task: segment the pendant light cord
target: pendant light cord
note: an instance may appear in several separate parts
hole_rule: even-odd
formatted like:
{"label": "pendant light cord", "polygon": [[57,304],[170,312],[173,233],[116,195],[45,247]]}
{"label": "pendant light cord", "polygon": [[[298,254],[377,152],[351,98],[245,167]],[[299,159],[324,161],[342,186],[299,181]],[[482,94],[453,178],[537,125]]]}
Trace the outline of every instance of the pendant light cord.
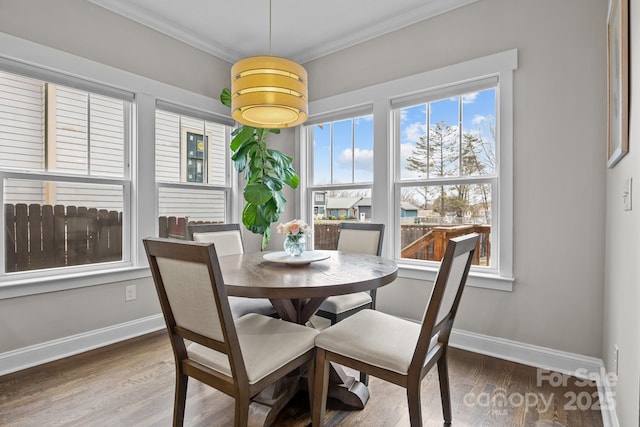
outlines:
{"label": "pendant light cord", "polygon": [[269,56],[272,56],[272,0],[269,0]]}

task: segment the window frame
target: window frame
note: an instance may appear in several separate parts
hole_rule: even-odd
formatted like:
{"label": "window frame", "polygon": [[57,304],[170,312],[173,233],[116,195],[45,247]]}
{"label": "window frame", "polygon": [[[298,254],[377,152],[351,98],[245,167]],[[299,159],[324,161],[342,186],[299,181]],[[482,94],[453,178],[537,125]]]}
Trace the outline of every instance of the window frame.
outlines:
{"label": "window frame", "polygon": [[[392,142],[395,151],[394,158],[394,204],[399,208],[401,199],[402,189],[407,187],[444,186],[451,186],[461,184],[487,184],[491,186],[491,230],[492,252],[500,253],[500,222],[499,198],[493,197],[494,194],[499,194],[501,176],[500,171],[500,135],[498,134],[495,147],[496,153],[496,169],[493,174],[485,175],[451,176],[416,178],[402,178],[400,148],[401,142],[400,109],[411,106],[418,106],[453,97],[462,97],[470,92],[494,89],[496,93],[496,129],[500,128],[500,114],[498,101],[500,94],[500,84],[498,80],[493,78],[488,79],[483,78],[476,82],[467,82],[433,90],[427,90],[421,93],[412,95],[407,99],[403,101],[395,99],[391,100],[392,130]],[[394,253],[398,261],[409,266],[425,266],[435,269],[439,268],[439,261],[417,260],[399,257],[402,249],[400,233],[394,233]],[[472,266],[470,271],[480,273],[500,276],[499,257],[491,257],[491,266]],[[394,217],[395,230],[399,230],[402,222],[399,209],[395,210]],[[463,133],[461,128],[458,140],[462,144]],[[463,121],[462,116],[458,120]]]}
{"label": "window frame", "polygon": [[[305,186],[301,185],[301,200],[305,200],[305,207],[300,210],[309,213],[307,217],[307,223],[314,224],[314,200],[313,196],[315,192],[325,192],[347,190],[368,190],[373,193],[373,181],[361,182],[317,184],[313,183],[314,163],[314,154],[313,149],[308,147],[312,142],[310,136],[313,132],[314,125],[331,123],[333,128],[333,123],[348,120],[352,120],[352,151],[355,147],[355,134],[354,129],[356,120],[367,116],[371,116],[375,127],[375,120],[372,113],[372,105],[352,109],[348,109],[312,118],[300,127],[303,134],[302,142],[305,146],[307,154],[303,159],[306,159],[304,167],[298,169],[303,171],[301,180],[309,184]],[[332,142],[331,155],[329,160],[331,167],[330,177],[333,182],[333,176],[334,154],[333,147],[333,130],[331,136]],[[351,170],[352,182],[355,178],[355,159],[352,155],[351,164]],[[310,247],[314,248],[315,242],[312,234],[310,240]]]}
{"label": "window frame", "polygon": [[[189,131],[200,134],[200,130],[181,123],[180,128],[180,155],[179,166],[180,181],[158,181],[154,173],[156,201],[156,230],[158,229],[159,205],[159,192],[164,188],[183,189],[187,190],[192,189],[224,193],[225,207],[224,223],[233,222],[233,218],[237,218],[237,210],[233,195],[237,185],[237,180],[231,172],[234,168],[229,147],[232,132],[234,128],[228,120],[221,120],[218,116],[186,107],[174,105],[167,101],[158,99],[156,103],[156,109],[182,116],[214,123],[225,126],[224,144],[225,150],[225,185],[210,184],[206,182],[190,182],[186,180],[187,147],[183,143],[183,138]],[[203,137],[206,136],[205,149],[206,154],[203,163],[203,180],[209,181],[209,144],[213,139],[213,132],[205,127]],[[154,137],[154,145],[157,143]]]}
{"label": "window frame", "polygon": [[[6,284],[10,285],[26,281],[73,275],[96,271],[108,271],[131,267],[131,202],[131,147],[133,139],[132,131],[134,124],[133,106],[135,101],[135,94],[61,75],[52,74],[42,69],[0,60],[0,70],[41,81],[45,86],[45,91],[48,85],[63,86],[86,92],[88,99],[93,94],[109,97],[123,101],[123,145],[122,176],[91,174],[91,141],[89,139],[87,149],[87,171],[83,173],[48,170],[32,170],[17,168],[0,168],[0,200],[5,201],[4,180],[9,179],[59,183],[99,185],[110,185],[122,188],[122,259],[118,261],[109,261],[67,266],[10,272],[6,272],[6,242],[4,231],[0,240],[0,287]],[[0,212],[0,223],[5,224],[5,212],[3,208]],[[90,126],[91,110],[87,110],[87,130]],[[45,116],[44,123],[48,122]]]}
{"label": "window frame", "polygon": [[[123,254],[128,251],[128,263],[105,267],[107,263],[59,269],[60,273],[51,274],[52,270],[36,277],[27,277],[22,274],[5,281],[0,281],[0,300],[4,299],[113,283],[150,277],[150,272],[141,238],[157,235],[158,231],[155,185],[155,115],[156,101],[163,100],[207,115],[209,120],[233,126],[234,122],[231,118],[228,109],[216,99],[176,87],[65,52],[6,34],[0,34],[0,70],[114,97],[131,96],[133,101],[132,107],[131,140],[128,148],[130,187],[128,195],[130,210],[127,233],[123,235]],[[237,177],[231,173],[231,201],[227,208],[231,220],[238,218],[237,199]],[[112,177],[99,177],[111,183],[118,181]],[[67,174],[56,174],[56,179],[67,179]],[[75,174],[71,180],[80,178]]]}
{"label": "window frame", "polygon": [[[497,269],[493,271],[472,271],[467,282],[469,286],[507,291],[511,291],[513,286],[513,155],[513,73],[517,70],[518,56],[517,48],[459,63],[317,100],[309,103],[310,123],[316,123],[335,112],[356,110],[372,104],[374,125],[374,178],[372,190],[372,221],[389,224],[393,230],[399,230],[399,216],[396,212],[400,199],[400,193],[396,184],[397,164],[398,153],[393,145],[394,119],[392,103],[394,99],[407,99],[413,96],[422,96],[426,93],[457,86],[461,88],[485,78],[495,77],[498,81],[497,96],[497,125],[499,150],[497,172],[500,178],[496,185],[497,212],[492,213],[492,221],[496,221],[496,234],[491,236],[498,249],[496,256]],[[394,259],[399,265],[398,277],[421,280],[434,280],[438,270],[438,265],[415,264],[399,258],[400,250],[399,236],[384,239],[383,255]],[[309,169],[306,133],[303,128],[295,134],[299,142],[296,148],[296,156],[304,160],[298,166],[301,170],[301,198],[296,213],[307,220],[312,218],[312,193],[318,188],[311,185],[307,174]],[[390,193],[395,204],[388,203]]]}

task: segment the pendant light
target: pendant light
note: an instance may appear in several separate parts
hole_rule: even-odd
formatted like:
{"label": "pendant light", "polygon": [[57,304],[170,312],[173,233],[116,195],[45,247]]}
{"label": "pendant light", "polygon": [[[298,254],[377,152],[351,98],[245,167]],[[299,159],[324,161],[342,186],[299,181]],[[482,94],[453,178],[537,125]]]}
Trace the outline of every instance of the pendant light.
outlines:
{"label": "pendant light", "polygon": [[302,66],[293,61],[279,57],[271,56],[271,0],[269,0],[269,56],[259,56],[249,57],[238,61],[232,66],[231,73],[232,115],[235,120],[244,125],[262,128],[282,128],[291,127],[304,123],[308,116],[308,103],[307,72]]}

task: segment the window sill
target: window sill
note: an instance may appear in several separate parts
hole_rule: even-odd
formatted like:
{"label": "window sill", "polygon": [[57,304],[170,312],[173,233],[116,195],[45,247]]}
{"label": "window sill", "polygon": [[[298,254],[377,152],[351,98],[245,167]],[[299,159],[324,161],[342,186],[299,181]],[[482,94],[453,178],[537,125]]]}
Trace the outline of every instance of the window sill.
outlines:
{"label": "window sill", "polygon": [[[511,292],[513,287],[514,278],[509,278],[496,275],[471,271],[467,280],[467,286],[488,289]],[[419,280],[425,280],[434,281],[438,272],[438,268],[433,267],[410,265],[412,264],[403,264],[398,261],[398,277]]]}
{"label": "window sill", "polygon": [[97,271],[88,271],[57,275],[53,277],[23,278],[0,283],[0,300],[52,292],[106,284],[116,282],[151,277],[150,269],[147,267],[128,267],[101,270]]}

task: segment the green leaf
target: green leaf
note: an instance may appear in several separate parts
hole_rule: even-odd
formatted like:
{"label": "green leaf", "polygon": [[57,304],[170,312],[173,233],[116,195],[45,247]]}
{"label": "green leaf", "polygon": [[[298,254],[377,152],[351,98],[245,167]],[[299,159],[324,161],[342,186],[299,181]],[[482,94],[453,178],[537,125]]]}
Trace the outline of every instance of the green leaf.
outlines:
{"label": "green leaf", "polygon": [[244,193],[244,197],[247,202],[257,205],[261,205],[269,201],[272,197],[272,193],[270,189],[265,184],[259,183],[250,183],[245,186]]}
{"label": "green leaf", "polygon": [[247,156],[249,151],[251,147],[246,145],[239,150],[233,154],[231,158],[238,173],[241,173],[245,169],[247,161]]}
{"label": "green leaf", "polygon": [[265,185],[266,185],[275,193],[274,196],[280,192],[284,186],[284,185],[283,181],[278,178],[270,176],[264,176],[263,178]]}
{"label": "green leaf", "polygon": [[248,142],[255,142],[255,129],[247,126],[243,126],[235,135],[231,142],[230,147],[232,151],[236,151],[244,144]]}
{"label": "green leaf", "polygon": [[258,219],[258,213],[257,206],[251,203],[247,203],[244,208],[242,214],[242,221],[246,228],[250,231],[256,234],[263,234],[265,230],[265,227],[261,225],[257,225],[257,222],[263,223],[263,221]]}
{"label": "green leaf", "polygon": [[228,107],[231,107],[231,102],[232,98],[230,89],[228,88],[224,88],[221,93],[220,96],[220,100],[222,104]]}
{"label": "green leaf", "polygon": [[261,247],[261,251],[262,249],[264,251],[267,247],[270,240],[271,235],[271,231],[270,227],[269,227],[264,230]]}
{"label": "green leaf", "polygon": [[266,223],[270,224],[274,222],[278,221],[280,214],[278,207],[275,201],[272,199],[267,202],[259,206],[258,207],[258,214]]}
{"label": "green leaf", "polygon": [[282,213],[284,210],[286,202],[286,200],[280,191],[273,194],[273,199],[277,206],[278,212]]}
{"label": "green leaf", "polygon": [[284,182],[292,188],[295,189],[298,187],[299,181],[299,177],[292,168],[288,168],[283,170],[284,176]]}

